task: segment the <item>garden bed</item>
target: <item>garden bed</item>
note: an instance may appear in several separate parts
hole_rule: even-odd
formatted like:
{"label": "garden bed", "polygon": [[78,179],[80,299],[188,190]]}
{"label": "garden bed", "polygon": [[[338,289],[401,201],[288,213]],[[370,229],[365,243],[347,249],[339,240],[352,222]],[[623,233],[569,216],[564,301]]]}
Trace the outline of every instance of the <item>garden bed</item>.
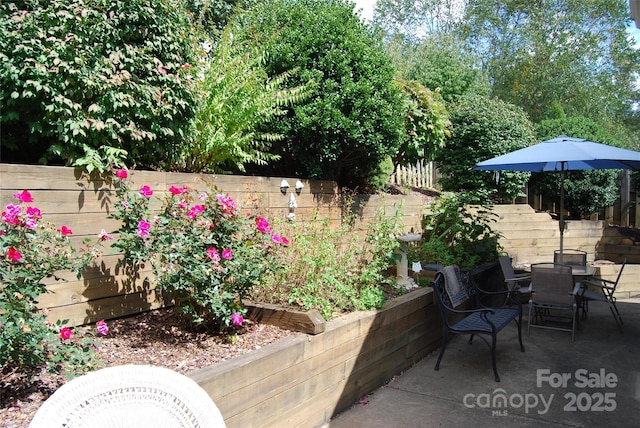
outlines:
{"label": "garden bed", "polygon": [[245,427],[320,426],[367,394],[411,366],[440,345],[440,317],[433,302],[431,288],[421,288],[391,300],[381,310],[355,312],[327,322],[325,331],[315,335],[292,335],[257,351],[192,372],[188,375],[201,385],[216,402],[228,427]]}
{"label": "garden bed", "polygon": [[[184,325],[172,308],[164,308],[106,322],[110,330],[108,335],[99,339],[100,345],[99,356],[106,366],[113,366],[125,364],[145,364],[165,367],[184,374],[234,358],[260,349],[283,338],[299,334],[283,328],[249,321],[228,335],[217,335],[204,332],[193,332]],[[65,382],[64,376],[51,374],[44,372],[37,373],[30,381],[24,374],[3,374],[0,378],[0,428],[26,428],[43,401]],[[77,333],[93,330],[93,326],[81,327]]]}
{"label": "garden bed", "polygon": [[[326,323],[325,331],[314,335],[293,332],[276,326],[249,321],[235,334],[220,336],[189,332],[182,327],[169,308],[109,322],[110,332],[102,341],[101,354],[106,366],[132,363],[164,366],[192,377],[208,392],[220,409],[228,426],[319,426],[363,396],[410,366],[439,345],[440,333],[439,318],[432,303],[431,289],[423,288],[390,300],[382,310],[351,313]],[[16,375],[3,377],[0,416],[3,428],[25,428],[43,400],[64,382],[63,378],[41,373],[30,384]]]}

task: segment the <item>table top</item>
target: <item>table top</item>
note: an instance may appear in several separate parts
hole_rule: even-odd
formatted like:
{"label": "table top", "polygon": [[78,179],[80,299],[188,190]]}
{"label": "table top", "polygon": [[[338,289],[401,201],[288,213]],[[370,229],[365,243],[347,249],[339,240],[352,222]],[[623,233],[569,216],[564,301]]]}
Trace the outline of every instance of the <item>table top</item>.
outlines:
{"label": "table top", "polygon": [[[572,268],[572,275],[575,276],[587,276],[589,277],[595,275],[597,267],[586,265],[588,266],[571,265],[567,265]],[[530,266],[529,266],[524,269],[524,270],[530,274],[531,270]]]}
{"label": "table top", "polygon": [[572,275],[575,276],[592,276],[594,275],[596,271],[596,267],[590,266],[571,266],[572,270]]}

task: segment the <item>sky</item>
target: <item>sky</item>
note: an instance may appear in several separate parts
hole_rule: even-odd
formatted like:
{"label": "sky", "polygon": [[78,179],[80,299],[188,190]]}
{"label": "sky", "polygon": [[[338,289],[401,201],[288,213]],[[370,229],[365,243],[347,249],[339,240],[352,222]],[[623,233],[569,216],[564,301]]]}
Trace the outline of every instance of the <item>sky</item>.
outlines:
{"label": "sky", "polygon": [[[362,8],[361,16],[367,20],[371,20],[373,15],[373,11],[376,1],[377,0],[354,0],[356,4],[355,10],[357,11]],[[635,38],[635,47],[640,50],[640,30],[632,22],[628,29],[628,31],[631,36]]]}
{"label": "sky", "polygon": [[354,0],[356,4],[355,10],[363,9],[362,10],[361,16],[367,20],[371,20],[373,15],[373,11],[375,4],[376,0]]}

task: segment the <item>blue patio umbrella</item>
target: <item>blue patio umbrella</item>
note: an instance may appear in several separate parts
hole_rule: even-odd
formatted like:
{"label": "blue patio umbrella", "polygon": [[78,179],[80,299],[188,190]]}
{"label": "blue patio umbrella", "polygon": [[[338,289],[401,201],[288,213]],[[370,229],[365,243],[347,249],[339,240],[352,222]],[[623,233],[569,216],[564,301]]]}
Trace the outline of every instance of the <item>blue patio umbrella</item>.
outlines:
{"label": "blue patio umbrella", "polygon": [[620,169],[635,170],[640,169],[640,152],[597,143],[582,139],[563,135],[556,138],[549,140],[490,159],[480,162],[474,166],[473,170],[503,170],[536,172],[559,171],[561,175],[560,180],[560,211],[559,218],[560,240],[560,255],[563,250],[563,236],[565,227],[564,216],[564,185],[565,171],[601,169]]}

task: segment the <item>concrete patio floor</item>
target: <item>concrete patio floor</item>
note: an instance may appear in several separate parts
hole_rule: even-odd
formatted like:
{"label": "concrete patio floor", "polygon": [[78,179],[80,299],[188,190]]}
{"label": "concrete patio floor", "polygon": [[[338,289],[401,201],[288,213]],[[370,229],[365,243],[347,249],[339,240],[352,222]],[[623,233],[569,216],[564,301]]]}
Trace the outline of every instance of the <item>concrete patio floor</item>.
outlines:
{"label": "concrete patio floor", "polygon": [[582,320],[573,343],[570,332],[534,329],[527,336],[526,307],[523,322],[524,353],[519,351],[516,325],[506,327],[498,336],[497,362],[501,383],[493,380],[489,348],[478,338],[470,345],[465,337],[455,337],[446,349],[439,371],[433,371],[439,348],[411,368],[334,418],[327,426],[331,428],[446,427],[593,427],[608,426],[620,428],[640,426],[640,298],[619,300],[617,304],[624,322],[624,333],[620,332],[606,304],[591,303],[587,320]]}

